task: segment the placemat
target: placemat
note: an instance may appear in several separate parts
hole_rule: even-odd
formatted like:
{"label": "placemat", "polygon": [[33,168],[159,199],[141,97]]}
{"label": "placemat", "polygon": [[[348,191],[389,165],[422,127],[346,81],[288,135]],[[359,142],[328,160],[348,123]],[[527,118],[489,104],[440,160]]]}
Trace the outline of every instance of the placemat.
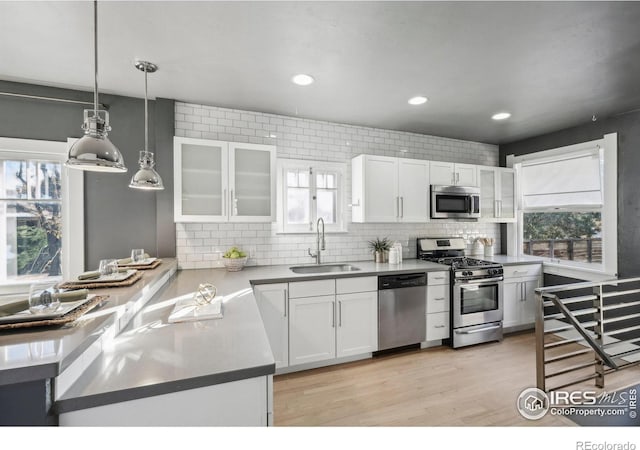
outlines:
{"label": "placemat", "polygon": [[91,282],[91,280],[83,281],[71,281],[65,282],[59,285],[60,288],[65,289],[79,289],[83,288],[90,289],[96,289],[110,287],[124,287],[132,285],[142,278],[143,274],[139,271],[133,275],[125,280],[112,282],[103,282],[99,283]]}
{"label": "placemat", "polygon": [[128,269],[147,270],[154,269],[158,267],[162,262],[162,260],[161,259],[157,259],[150,264],[143,265],[135,264],[128,264],[120,266],[119,267],[127,268]]}
{"label": "placemat", "polygon": [[74,321],[99,304],[108,299],[109,295],[97,295],[91,300],[70,311],[66,314],[60,317],[54,319],[38,320],[27,322],[22,322],[11,324],[4,324],[0,325],[0,331],[3,330],[47,326],[62,325]]}

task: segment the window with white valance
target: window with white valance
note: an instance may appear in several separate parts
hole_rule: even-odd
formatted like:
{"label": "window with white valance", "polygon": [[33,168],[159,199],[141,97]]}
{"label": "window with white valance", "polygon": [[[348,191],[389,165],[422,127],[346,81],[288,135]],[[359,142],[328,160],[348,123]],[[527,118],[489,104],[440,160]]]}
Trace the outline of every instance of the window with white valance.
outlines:
{"label": "window with white valance", "polygon": [[521,175],[522,205],[524,210],[543,209],[601,208],[603,201],[603,149],[596,145],[592,150],[582,153],[563,155],[556,158],[538,161],[534,160],[522,163],[520,171]]}
{"label": "window with white valance", "polygon": [[554,267],[558,269],[558,274],[583,279],[595,279],[600,276],[609,277],[617,275],[617,135],[613,133],[594,141],[518,156],[508,155],[507,164],[516,170],[518,182],[518,222],[508,227],[508,253],[512,255],[531,255],[545,259],[545,272],[553,273]]}

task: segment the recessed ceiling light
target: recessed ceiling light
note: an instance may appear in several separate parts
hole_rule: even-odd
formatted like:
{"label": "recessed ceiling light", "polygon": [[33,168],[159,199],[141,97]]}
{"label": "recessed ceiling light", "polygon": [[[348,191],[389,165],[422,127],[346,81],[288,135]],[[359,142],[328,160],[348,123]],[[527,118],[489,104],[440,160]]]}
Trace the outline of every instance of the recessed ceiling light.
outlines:
{"label": "recessed ceiling light", "polygon": [[414,105],[420,105],[425,103],[429,100],[426,97],[422,96],[417,96],[410,98],[408,101],[409,104]]}
{"label": "recessed ceiling light", "polygon": [[313,77],[309,75],[305,74],[298,74],[292,77],[292,82],[298,85],[303,86],[307,86],[311,84],[315,81]]}
{"label": "recessed ceiling light", "polygon": [[501,112],[493,115],[492,118],[494,120],[504,120],[509,118],[510,116],[511,118],[511,114],[507,112]]}

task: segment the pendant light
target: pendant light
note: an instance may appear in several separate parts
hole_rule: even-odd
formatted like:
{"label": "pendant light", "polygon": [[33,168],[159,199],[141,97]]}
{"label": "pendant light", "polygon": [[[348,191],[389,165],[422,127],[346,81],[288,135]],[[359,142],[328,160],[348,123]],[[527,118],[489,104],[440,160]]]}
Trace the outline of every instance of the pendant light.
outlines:
{"label": "pendant light", "polygon": [[115,172],[127,172],[123,158],[120,152],[107,137],[108,133],[111,129],[109,125],[109,115],[108,111],[98,109],[98,86],[97,77],[98,73],[97,26],[97,0],[94,0],[94,109],[84,110],[84,122],[82,127],[84,131],[84,136],[75,142],[69,150],[68,159],[65,163],[67,167],[90,171]]}
{"label": "pendant light", "polygon": [[161,177],[154,168],[155,164],[154,157],[154,153],[148,151],[148,109],[147,86],[147,74],[156,72],[158,68],[155,64],[145,61],[136,61],[135,67],[144,72],[145,76],[145,144],[144,151],[141,151],[139,160],[140,168],[134,175],[131,180],[129,187],[138,189],[155,190],[160,190],[164,189],[163,183]]}

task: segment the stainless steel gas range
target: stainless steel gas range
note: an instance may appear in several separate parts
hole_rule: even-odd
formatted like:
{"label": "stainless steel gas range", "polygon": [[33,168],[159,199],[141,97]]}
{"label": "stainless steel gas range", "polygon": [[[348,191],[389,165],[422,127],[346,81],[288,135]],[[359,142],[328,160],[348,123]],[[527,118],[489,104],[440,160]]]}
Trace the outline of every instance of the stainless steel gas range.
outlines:
{"label": "stainless steel gas range", "polygon": [[450,337],[447,343],[455,348],[486,342],[502,340],[503,300],[503,269],[502,264],[465,257],[465,240],[463,238],[417,238],[417,258],[450,266],[451,274]]}

